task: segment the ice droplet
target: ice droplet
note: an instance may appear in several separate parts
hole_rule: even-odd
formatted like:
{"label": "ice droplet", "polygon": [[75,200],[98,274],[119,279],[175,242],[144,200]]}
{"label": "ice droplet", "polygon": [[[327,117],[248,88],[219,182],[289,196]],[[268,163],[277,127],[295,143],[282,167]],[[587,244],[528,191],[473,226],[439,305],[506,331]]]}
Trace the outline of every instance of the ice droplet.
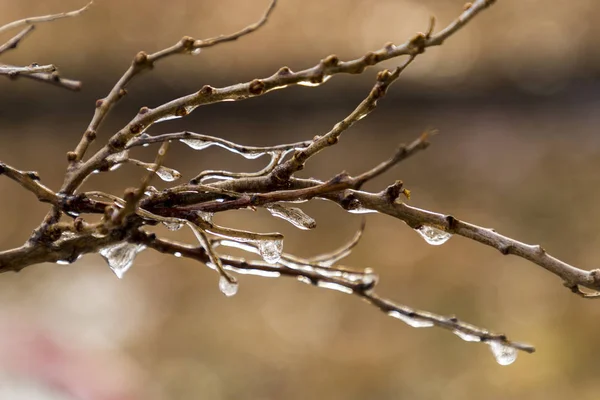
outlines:
{"label": "ice droplet", "polygon": [[273,264],[277,263],[280,259],[283,247],[283,240],[263,240],[258,242],[258,246],[259,252],[263,259],[267,262]]}
{"label": "ice droplet", "polygon": [[503,365],[510,365],[516,360],[517,356],[517,350],[502,343],[495,340],[487,342],[498,364]]}
{"label": "ice droplet", "polygon": [[316,227],[316,221],[299,208],[293,207],[287,207],[280,204],[271,204],[264,207],[274,216],[283,219],[300,229],[307,230],[312,229]]}
{"label": "ice droplet", "polygon": [[[178,171],[173,169],[161,166],[155,173],[164,181],[170,182],[178,179],[182,176],[181,175]],[[153,167],[149,167],[148,170],[151,171],[153,170]]]}
{"label": "ice droplet", "polygon": [[238,289],[238,283],[234,281],[235,282],[229,282],[229,281],[225,276],[221,276],[219,280],[219,288],[222,293],[226,296],[229,297],[233,296],[237,293]]}
{"label": "ice droplet", "polygon": [[125,242],[121,242],[114,245],[103,248],[99,252],[119,279],[122,279],[123,276],[132,265],[137,254],[145,249],[146,245],[134,244]]}
{"label": "ice droplet", "polygon": [[175,231],[180,230],[183,226],[184,224],[180,222],[166,222],[166,221],[162,223],[164,224],[167,229],[171,231]]}
{"label": "ice droplet", "polygon": [[191,148],[195,150],[202,150],[214,144],[214,142],[197,139],[180,139],[180,143],[181,142],[187,145]]}
{"label": "ice droplet", "polygon": [[364,272],[364,274],[361,279],[361,284],[362,284],[368,287],[372,287],[376,285],[379,279],[378,275],[371,269],[370,268],[366,268]]}
{"label": "ice droplet", "polygon": [[205,222],[212,224],[214,213],[201,211],[196,211],[196,214]]}
{"label": "ice droplet", "polygon": [[423,238],[428,244],[433,245],[442,245],[451,238],[452,234],[436,228],[427,225],[423,225],[416,230]]}
{"label": "ice droplet", "polygon": [[178,258],[182,257],[182,254],[180,252],[176,252],[172,254],[174,255],[174,256]]}
{"label": "ice droplet", "polygon": [[452,331],[454,332],[453,333],[463,340],[469,342],[480,342],[481,338],[480,337],[476,335],[463,332],[457,329],[456,329]]}
{"label": "ice droplet", "polygon": [[390,316],[401,320],[410,326],[416,328],[420,328],[431,327],[435,324],[431,321],[423,319],[416,317],[411,317],[397,311],[392,311],[388,312],[389,317]]}

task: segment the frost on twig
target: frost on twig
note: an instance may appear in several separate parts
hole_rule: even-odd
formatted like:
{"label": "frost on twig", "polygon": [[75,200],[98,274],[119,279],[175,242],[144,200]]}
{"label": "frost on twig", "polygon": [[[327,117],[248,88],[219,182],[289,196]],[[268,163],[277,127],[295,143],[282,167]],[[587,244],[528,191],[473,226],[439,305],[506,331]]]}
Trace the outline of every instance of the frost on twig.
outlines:
{"label": "frost on twig", "polygon": [[[317,222],[302,209],[302,203],[316,199],[331,201],[350,213],[362,214],[373,213],[385,214],[403,221],[429,244],[442,246],[455,234],[498,249],[503,254],[512,254],[529,260],[561,278],[572,291],[584,297],[595,297],[597,293],[583,292],[581,288],[600,292],[600,273],[576,268],[549,255],[542,247],[529,245],[447,215],[417,208],[405,203],[411,194],[398,179],[380,192],[362,191],[364,184],[387,172],[403,160],[427,148],[433,131],[426,131],[410,143],[401,145],[385,161],[354,177],[342,171],[329,179],[301,178],[296,175],[312,158],[338,143],[356,123],[372,113],[401,73],[428,48],[442,44],[481,11],[492,4],[493,0],[477,0],[468,6],[457,19],[435,34],[433,18],[425,33],[419,33],[400,45],[389,44],[353,60],[343,61],[334,55],[327,56],[313,67],[295,72],[286,66],[265,78],[218,88],[207,85],[186,95],[154,107],[143,106],[129,122],[110,137],[103,135],[101,147],[93,154],[87,155],[90,145],[99,138],[101,125],[116,103],[125,97],[127,84],[141,72],[148,71],[159,60],[178,54],[197,54],[201,49],[236,40],[259,29],[271,16],[277,1],[272,0],[259,21],[232,34],[201,40],[185,36],[174,45],[151,54],[139,52],[108,94],[96,102],[94,114],[77,145],[67,155],[68,166],[62,186],[56,191],[41,184],[38,175],[0,163],[0,172],[51,205],[51,209],[24,246],[0,252],[0,272],[19,271],[28,266],[44,262],[71,263],[88,253],[99,253],[120,279],[133,264],[138,253],[148,248],[175,257],[187,257],[217,271],[219,290],[228,297],[238,292],[237,275],[249,274],[265,277],[290,277],[319,288],[334,290],[361,298],[387,315],[416,328],[437,327],[450,331],[463,340],[487,344],[500,364],[505,365],[514,362],[518,351],[533,352],[533,347],[451,317],[441,316],[395,303],[377,293],[378,276],[371,268],[355,269],[339,264],[359,242],[365,223],[347,244],[329,253],[303,258],[285,252],[284,236],[277,232],[250,232],[218,225],[213,220],[213,214],[239,209],[263,208],[274,217],[283,219],[301,230],[315,229]],[[379,72],[371,89],[354,109],[328,131],[301,142],[259,147],[231,142],[215,136],[187,131],[155,135],[152,127],[166,120],[185,117],[198,107],[224,101],[242,101],[294,85],[317,87],[338,74],[359,74],[380,62],[403,57],[396,67]],[[265,158],[264,167],[254,171],[203,170],[185,178],[165,158],[168,143],[202,151],[211,146],[217,146],[248,159]],[[93,181],[94,173],[109,173],[127,162],[149,171],[138,187],[127,189],[122,195],[90,190],[79,191],[84,180]],[[20,21],[1,27],[0,31],[18,27],[25,28],[0,47],[0,54],[16,46],[31,30],[30,24],[82,13],[88,6],[75,12]],[[19,68],[3,65],[0,74],[47,79],[56,74],[55,67],[34,65]],[[173,231],[188,227],[192,234],[187,244],[149,232],[149,228],[159,224]],[[144,147],[161,144],[154,162],[131,158],[129,152],[134,147]],[[155,175],[167,182],[180,182],[160,191],[149,185]],[[231,256],[226,251],[232,247],[248,252],[250,259]],[[90,214],[102,215],[101,222],[88,222]]]}

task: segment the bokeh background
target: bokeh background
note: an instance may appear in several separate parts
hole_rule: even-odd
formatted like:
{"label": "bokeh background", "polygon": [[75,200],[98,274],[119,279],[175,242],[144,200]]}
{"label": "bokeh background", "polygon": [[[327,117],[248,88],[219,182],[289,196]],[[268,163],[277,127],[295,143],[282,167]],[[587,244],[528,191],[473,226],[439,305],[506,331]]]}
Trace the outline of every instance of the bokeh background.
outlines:
{"label": "bokeh background", "polygon": [[[442,314],[450,314],[538,346],[535,355],[522,354],[509,368],[497,365],[486,345],[466,343],[442,329],[415,330],[384,315],[354,297],[305,285],[294,280],[241,276],[239,294],[227,299],[218,291],[216,275],[202,265],[145,251],[123,280],[118,280],[98,255],[88,255],[72,265],[40,265],[0,276],[0,399],[369,399],[529,399],[598,398],[600,306],[572,295],[557,278],[530,263],[457,236],[441,247],[430,246],[402,222],[383,216],[369,214],[364,239],[344,264],[375,269],[380,276],[379,292],[399,302]],[[440,129],[431,147],[365,187],[375,191],[400,178],[413,193],[409,204],[453,215],[530,243],[539,243],[556,256],[584,269],[597,268],[600,257],[599,209],[600,181],[600,87],[597,77],[600,70],[600,3],[590,0],[571,2],[553,0],[499,1],[441,47],[428,49],[403,75],[373,114],[344,134],[339,144],[311,160],[303,174],[325,179],[343,170],[358,174],[388,157],[398,143],[412,141],[425,127]],[[18,168],[39,171],[44,183],[58,189],[64,172],[66,152],[75,146],[92,115],[95,99],[105,96],[138,50],[154,51],[175,43],[183,35],[205,38],[236,30],[259,18],[268,0],[172,1],[100,1],[81,17],[41,25],[17,50],[3,55],[2,63],[55,63],[65,77],[83,80],[84,91],[77,93],[25,80],[0,80],[0,159]],[[155,106],[208,84],[219,86],[266,77],[285,64],[294,70],[309,67],[332,52],[344,59],[356,58],[391,41],[400,43],[426,28],[431,14],[442,28],[463,10],[460,0],[283,0],[264,29],[239,41],[203,51],[199,56],[173,56],[136,80],[99,133],[99,144],[126,123],[142,105]],[[256,146],[301,140],[326,132],[367,94],[379,69],[396,65],[393,60],[357,76],[338,76],[319,88],[293,87],[250,100],[198,108],[190,117],[152,127],[150,133],[190,130]],[[234,227],[286,233],[285,250],[305,257],[336,248],[351,237],[362,219],[323,201],[303,206],[319,222],[316,231],[301,232],[264,212],[239,211],[217,216],[219,223]],[[0,179],[0,249],[21,245],[48,209],[9,179]],[[264,160],[246,161],[217,148],[199,152],[175,144],[167,162],[189,178],[202,169],[254,170],[262,167]],[[81,0],[0,0],[0,25],[18,18],[78,8]],[[135,168],[124,167],[113,173],[94,176],[85,186],[119,194],[143,175]],[[159,232],[183,240],[195,240],[188,232]],[[148,150],[140,156],[149,161],[155,154]]]}

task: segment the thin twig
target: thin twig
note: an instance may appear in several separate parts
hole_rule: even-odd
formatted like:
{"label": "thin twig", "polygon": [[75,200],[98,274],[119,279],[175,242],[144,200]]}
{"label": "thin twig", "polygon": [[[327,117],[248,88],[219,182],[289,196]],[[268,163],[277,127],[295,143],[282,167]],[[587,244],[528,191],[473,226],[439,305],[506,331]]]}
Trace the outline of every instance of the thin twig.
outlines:
{"label": "thin twig", "polygon": [[[156,61],[175,54],[181,54],[186,53],[191,54],[196,50],[201,48],[208,47],[221,43],[238,39],[240,37],[251,33],[266,23],[270,14],[275,6],[277,0],[272,0],[269,7],[264,15],[258,22],[247,27],[231,35],[222,35],[218,37],[210,39],[197,41],[188,36],[184,37],[175,45],[152,54],[147,54],[143,52],[139,52],[135,57],[131,65],[114,86],[106,97],[97,101],[94,115],[75,150],[68,153],[68,160],[72,169],[79,161],[81,161],[90,144],[95,140],[99,127],[104,119],[119,99],[123,97],[126,93],[125,89],[128,83],[139,73],[152,67]],[[69,175],[67,175],[67,180],[63,186],[63,191],[72,191],[72,184],[69,184]]]}
{"label": "thin twig", "polygon": [[[263,79],[255,79],[250,82],[237,84],[222,88],[214,88],[207,85],[197,92],[171,101],[153,109],[143,107],[135,117],[109,140],[109,145],[104,147],[84,163],[71,168],[60,191],[71,194],[97,166],[109,155],[123,150],[130,140],[140,135],[152,125],[161,119],[179,117],[189,114],[195,107],[231,100],[241,100],[265,94],[273,90],[295,85],[317,86],[336,74],[345,73],[356,74],[361,73],[368,67],[389,59],[405,55],[413,57],[423,52],[427,47],[439,45],[440,40],[444,40],[473,18],[477,14],[491,4],[490,0],[477,0],[443,31],[436,35],[420,33],[402,45],[396,46],[390,44],[375,52],[371,52],[358,59],[342,62],[335,56],[329,56],[314,67],[294,73],[286,66],[270,77]],[[117,98],[120,90],[134,74],[133,69],[147,67],[152,57],[140,52],[132,66],[115,86],[108,97],[99,102],[97,110],[91,123],[75,151],[69,153],[68,158],[73,163],[80,161],[83,154],[96,135],[96,127]]]}
{"label": "thin twig", "polygon": [[11,22],[0,27],[0,34],[1,34],[11,29],[15,29],[24,26],[45,22],[50,22],[59,19],[77,16],[84,12],[93,4],[93,0],[86,5],[80,9],[73,11],[54,14],[42,16],[35,17],[31,17]]}
{"label": "thin twig", "polygon": [[34,25],[30,25],[21,31],[13,37],[6,42],[0,46],[0,55],[7,51],[11,50],[16,48],[20,42],[24,39],[26,35],[33,31],[36,27]]}

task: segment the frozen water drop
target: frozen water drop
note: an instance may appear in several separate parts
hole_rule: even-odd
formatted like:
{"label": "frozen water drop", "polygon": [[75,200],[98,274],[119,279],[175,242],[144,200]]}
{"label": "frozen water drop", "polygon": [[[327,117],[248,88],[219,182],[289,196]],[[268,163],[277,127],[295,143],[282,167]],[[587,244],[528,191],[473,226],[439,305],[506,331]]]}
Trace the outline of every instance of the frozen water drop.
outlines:
{"label": "frozen water drop", "polygon": [[180,230],[183,226],[184,224],[180,222],[166,222],[166,221],[162,223],[164,224],[167,229],[171,231],[175,231]]}
{"label": "frozen water drop", "polygon": [[436,228],[427,225],[423,225],[416,230],[424,239],[428,244],[433,245],[442,245],[451,238],[452,234]]}
{"label": "frozen water drop", "polygon": [[226,296],[229,297],[233,296],[237,293],[238,289],[238,284],[236,281],[230,282],[225,276],[221,276],[219,280],[219,288],[222,293]]}
{"label": "frozen water drop", "polygon": [[[161,166],[155,173],[164,181],[170,182],[178,179],[182,176],[181,175],[178,171],[173,169]],[[152,171],[154,169],[152,168],[148,168],[148,170]]]}
{"label": "frozen water drop", "polygon": [[481,338],[480,337],[476,335],[463,332],[457,329],[453,330],[454,335],[455,334],[460,338],[468,342],[480,342]]}
{"label": "frozen water drop", "polygon": [[488,342],[488,344],[498,364],[503,365],[510,365],[516,360],[517,356],[517,350],[498,341],[493,340]]}
{"label": "frozen water drop", "polygon": [[316,221],[299,208],[293,207],[288,207],[278,204],[272,204],[265,207],[273,216],[283,219],[300,229],[307,230],[312,229],[316,227]]}
{"label": "frozen water drop", "polygon": [[172,254],[174,255],[174,256],[179,258],[182,257],[182,253],[178,252],[176,252]]}
{"label": "frozen water drop", "polygon": [[181,142],[187,145],[191,148],[195,150],[202,150],[214,144],[214,142],[202,140],[200,139],[180,139],[180,143]]}
{"label": "frozen water drop", "polygon": [[146,245],[134,244],[125,242],[121,242],[114,245],[103,248],[99,252],[119,279],[121,279],[125,273],[133,264],[133,262],[137,254],[145,249]]}
{"label": "frozen water drop", "polygon": [[371,288],[377,284],[379,278],[377,274],[375,274],[373,270],[369,268],[367,268],[361,278],[361,284]]}
{"label": "frozen water drop", "polygon": [[283,240],[263,240],[258,243],[259,252],[263,259],[267,262],[273,264],[277,263],[280,259],[283,247]]}
{"label": "frozen water drop", "polygon": [[243,156],[244,158],[249,159],[256,159],[268,153],[264,152],[254,151],[250,151],[248,152],[240,152],[239,154]]}
{"label": "frozen water drop", "polygon": [[423,319],[416,317],[411,317],[397,311],[392,311],[388,312],[389,317],[390,316],[401,320],[410,326],[416,328],[420,328],[431,327],[435,324],[431,321]]}
{"label": "frozen water drop", "polygon": [[212,222],[214,214],[210,212],[198,211],[195,213],[204,221],[210,224],[212,224]]}

